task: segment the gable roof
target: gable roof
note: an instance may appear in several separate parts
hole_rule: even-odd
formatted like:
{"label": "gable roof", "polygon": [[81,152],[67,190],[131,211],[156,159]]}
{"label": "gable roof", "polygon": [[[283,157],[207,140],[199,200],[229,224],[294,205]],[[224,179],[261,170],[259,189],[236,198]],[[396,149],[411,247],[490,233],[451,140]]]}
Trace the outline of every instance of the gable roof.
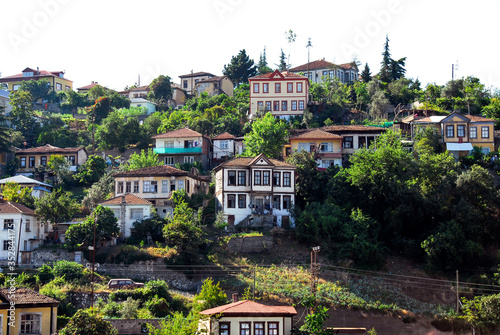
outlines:
{"label": "gable roof", "polygon": [[209,78],[205,79],[201,79],[201,80],[195,83],[195,85],[198,84],[209,82],[218,82],[224,79],[225,78],[227,78],[227,76],[216,76]]}
{"label": "gable roof", "polygon": [[101,86],[97,83],[99,82],[93,82],[90,84],[76,89],[79,90],[84,90],[91,89],[96,86]]}
{"label": "gable roof", "polygon": [[[28,68],[24,69],[21,73],[9,76],[2,77],[0,78],[0,82],[6,82],[17,79],[25,80],[29,80],[38,78],[43,77],[61,77],[58,75],[65,72],[63,71],[54,71],[38,70],[27,67]],[[33,76],[28,77],[24,77],[22,74],[26,72],[33,72]],[[65,78],[61,78],[67,81],[72,82],[72,81]]]}
{"label": "gable roof", "polygon": [[331,69],[335,67],[335,64],[324,60],[318,60],[307,63],[290,69],[289,71],[294,72],[308,71],[307,70],[308,68],[311,72],[311,70],[324,69]]}
{"label": "gable roof", "polygon": [[218,135],[213,138],[213,140],[217,140],[234,139],[235,137],[235,136],[227,132],[225,132],[223,133]]}
{"label": "gable roof", "polygon": [[291,137],[290,140],[295,139],[308,139],[312,140],[319,139],[334,139],[341,140],[342,136],[335,134],[330,133],[320,129],[315,129],[308,132],[303,133],[294,137]]}
{"label": "gable roof", "polygon": [[16,150],[16,154],[31,154],[35,153],[58,154],[72,153],[76,153],[81,150],[85,150],[84,149],[83,147],[75,147],[61,148],[53,146],[49,144],[46,144],[45,146],[23,149]]}
{"label": "gable roof", "polygon": [[166,133],[153,136],[152,139],[167,138],[175,138],[194,137],[198,137],[203,135],[199,133],[186,127],[180,129],[174,130]]}
{"label": "gable roof", "polygon": [[376,131],[378,132],[382,132],[386,129],[379,127],[360,125],[330,125],[332,126],[327,126],[319,128],[327,132],[372,132]]}
{"label": "gable roof", "polygon": [[496,120],[474,115],[464,115],[466,118],[470,119],[471,122],[496,122],[494,121]]}
{"label": "gable roof", "polygon": [[297,312],[293,306],[270,306],[258,303],[253,301],[247,300],[244,300],[236,302],[206,310],[200,312],[200,314],[205,315],[223,314],[223,316],[259,315],[260,316],[293,316],[297,314]]}
{"label": "gable roof", "polygon": [[8,182],[13,182],[21,185],[24,184],[32,184],[41,185],[52,188],[53,186],[25,176],[23,175],[16,175],[16,176],[0,179],[0,184],[4,184]]}
{"label": "gable roof", "polygon": [[31,215],[35,216],[36,215],[34,210],[27,207],[21,204],[13,202],[7,201],[3,202],[0,202],[0,214],[24,214]]}
{"label": "gable roof", "polygon": [[114,205],[121,204],[124,198],[126,204],[131,204],[136,205],[143,204],[147,205],[151,205],[153,204],[149,201],[139,197],[133,194],[128,193],[123,196],[118,196],[100,203],[100,205]]}
{"label": "gable roof", "polygon": [[[120,172],[112,175],[114,177],[125,177],[132,176],[136,177],[155,176],[186,176],[191,174],[186,171],[181,170],[170,166],[164,165],[158,165],[160,166],[147,167],[135,170],[129,171]],[[197,176],[192,175],[193,178]]]}
{"label": "gable roof", "polygon": [[415,123],[439,123],[447,116],[439,116],[435,115],[433,116],[426,117],[419,119],[412,121]]}
{"label": "gable roof", "polygon": [[250,80],[259,79],[272,79],[278,77],[282,78],[297,79],[308,79],[304,76],[300,75],[286,71],[281,72],[278,70],[274,70],[276,71],[272,72],[255,76],[254,76],[248,79]]}
{"label": "gable roof", "polygon": [[240,157],[232,159],[221,164],[215,168],[216,171],[222,169],[223,167],[242,166],[251,166],[261,158],[263,158],[271,164],[277,167],[282,167],[294,169],[296,168],[296,166],[276,159],[267,158],[265,155],[261,154],[255,157]]}
{"label": "gable roof", "polygon": [[40,305],[55,306],[59,305],[59,301],[47,296],[40,294],[33,290],[26,288],[20,287],[15,289],[15,294],[9,294],[9,288],[0,288],[0,299],[2,303],[0,305],[10,305],[11,300],[17,305]]}
{"label": "gable roof", "polygon": [[193,73],[182,75],[180,75],[179,78],[186,78],[202,76],[209,76],[214,77],[214,75],[210,73],[206,72],[195,72],[197,73]]}

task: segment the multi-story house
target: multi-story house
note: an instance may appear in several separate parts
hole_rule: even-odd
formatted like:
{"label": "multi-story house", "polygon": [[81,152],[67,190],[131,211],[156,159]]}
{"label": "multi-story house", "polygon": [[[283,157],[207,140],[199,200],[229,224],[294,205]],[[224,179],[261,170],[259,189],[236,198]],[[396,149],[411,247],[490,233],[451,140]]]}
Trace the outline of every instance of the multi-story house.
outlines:
{"label": "multi-story house", "polygon": [[296,151],[314,152],[318,163],[318,167],[323,168],[327,168],[333,166],[342,166],[342,136],[324,131],[320,129],[315,129],[310,131],[301,133],[301,134],[294,136],[289,139],[289,145],[285,145],[285,157]]}
{"label": "multi-story house", "polygon": [[96,86],[99,86],[98,82],[92,81],[91,84],[87,85],[77,88],[77,92],[80,94],[85,94],[89,92],[90,90]]}
{"label": "multi-story house", "polygon": [[250,92],[250,108],[249,113],[251,118],[259,113],[271,112],[274,116],[287,119],[291,116],[302,115],[309,101],[309,82],[305,76],[300,75],[289,72],[281,72],[277,70],[274,72],[260,75],[249,78]]}
{"label": "multi-story house", "polygon": [[216,176],[215,190],[217,209],[224,212],[230,225],[245,224],[262,224],[269,223],[286,227],[293,226],[290,210],[295,200],[295,184],[296,166],[277,160],[268,158],[261,154],[256,157],[239,157],[223,163],[214,169]]}
{"label": "multi-story house", "polygon": [[41,182],[37,180],[21,175],[16,175],[16,176],[0,179],[0,189],[8,183],[13,183],[17,184],[22,188],[31,188],[32,190],[31,194],[33,197],[38,199],[48,193],[51,193],[53,186],[49,184]]}
{"label": "multi-story house", "polygon": [[78,147],[60,148],[47,144],[45,146],[16,150],[15,156],[19,161],[19,167],[16,174],[31,175],[37,166],[47,166],[49,160],[51,156],[56,155],[64,156],[68,161],[70,166],[69,167],[70,171],[76,172],[78,167],[86,162],[88,156],[84,147]]}
{"label": "multi-story house", "polygon": [[216,165],[235,156],[235,136],[225,132],[212,138],[213,148],[213,164]]}
{"label": "multi-story house", "polygon": [[308,77],[311,83],[322,83],[324,78],[330,79],[333,78],[338,78],[343,83],[351,83],[358,80],[359,76],[359,71],[356,64],[354,62],[337,65],[327,61],[323,58],[322,60],[318,60],[301,65],[290,69],[289,72],[297,74],[303,74]]}
{"label": "multi-story house", "polygon": [[218,95],[220,94],[224,94],[228,96],[233,96],[234,89],[234,85],[232,81],[226,76],[216,76],[208,79],[204,79],[199,81],[195,83],[195,92],[198,97],[203,93],[207,93],[210,96]]}
{"label": "multi-story house", "polygon": [[130,100],[130,107],[134,107],[143,108],[145,111],[147,115],[149,115],[155,112],[157,104],[153,102],[143,98],[133,98],[131,99]]}
{"label": "multi-story house", "polygon": [[179,76],[180,80],[181,78],[180,86],[187,94],[191,95],[191,96],[195,94],[195,87],[198,82],[215,77],[216,76],[212,74],[207,72],[197,72],[195,73],[191,72],[191,73]]}
{"label": "multi-story house", "polygon": [[[123,91],[119,92],[120,95],[127,98],[131,100],[131,106],[133,106],[136,101],[143,101],[134,99],[143,99],[147,101],[148,94],[150,90],[149,85],[145,85],[147,86],[142,86],[133,88]],[[186,95],[184,91],[177,84],[171,83],[172,96],[168,103],[168,106],[173,108],[178,107],[184,105],[186,99]]]}
{"label": "multi-story house", "polygon": [[[0,201],[0,240],[2,244],[0,251],[0,263],[6,266],[10,256],[19,263],[25,264],[29,264],[31,260],[31,251],[39,245],[43,241],[47,228],[46,226],[42,228],[38,220],[37,216],[33,210],[21,204],[7,201]],[[14,252],[9,254],[9,251]]]}
{"label": "multi-story house", "polygon": [[209,138],[199,133],[188,128],[179,129],[151,137],[155,140],[155,146],[154,151],[167,166],[175,166],[176,164],[191,163],[199,162],[206,171],[211,166],[212,152],[211,143]]}
{"label": "multi-story house", "polygon": [[36,70],[28,67],[22,71],[22,73],[10,76],[4,77],[0,77],[0,85],[4,85],[8,91],[15,91],[19,89],[21,82],[31,80],[38,80],[45,79],[49,82],[51,89],[56,92],[67,91],[73,90],[72,89],[73,84],[72,81],[64,78],[65,71],[48,71],[36,69]]}
{"label": "multi-story house", "polygon": [[463,115],[457,112],[454,112],[447,116],[433,116],[417,119],[412,122],[412,137],[424,128],[431,127],[442,137],[443,146],[457,159],[460,157],[469,155],[474,146],[481,147],[484,153],[488,153],[495,150],[494,137],[494,126],[495,120],[473,115]]}
{"label": "multi-story house", "polygon": [[[208,190],[209,180],[191,173],[165,165],[143,168],[137,170],[121,172],[113,175],[115,179],[115,195],[117,199],[128,194],[132,194],[142,199],[149,201],[156,209],[158,214],[163,217],[173,212],[174,205],[170,199],[173,191],[184,189],[189,196],[198,193],[206,193]],[[134,218],[140,218],[139,211],[133,212]],[[143,218],[147,213],[143,212]]]}
{"label": "multi-story house", "polygon": [[18,334],[49,335],[57,333],[57,313],[59,301],[47,296],[41,294],[31,289],[22,287],[16,287],[15,292],[9,287],[0,288],[0,334]]}
{"label": "multi-story house", "polygon": [[152,212],[152,203],[135,195],[127,192],[126,194],[118,196],[100,203],[100,205],[110,208],[113,212],[118,221],[120,228],[120,233],[122,237],[127,238],[131,236],[132,234],[133,223],[138,220],[146,219],[150,217]]}
{"label": "multi-story house", "polygon": [[4,115],[9,115],[12,110],[12,106],[10,105],[10,101],[9,92],[5,90],[0,89],[0,112],[4,113]]}

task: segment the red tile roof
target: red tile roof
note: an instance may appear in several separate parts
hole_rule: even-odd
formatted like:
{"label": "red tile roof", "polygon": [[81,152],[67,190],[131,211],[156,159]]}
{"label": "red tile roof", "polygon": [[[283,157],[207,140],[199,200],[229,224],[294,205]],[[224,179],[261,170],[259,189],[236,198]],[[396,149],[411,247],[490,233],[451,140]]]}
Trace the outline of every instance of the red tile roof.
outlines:
{"label": "red tile roof", "polygon": [[200,314],[205,315],[212,315],[221,313],[225,316],[257,315],[264,316],[293,316],[297,314],[297,312],[293,306],[270,306],[258,303],[253,301],[247,300],[240,301],[217,307],[210,309],[205,310],[200,312]]}
{"label": "red tile roof", "polygon": [[216,169],[218,170],[223,167],[230,166],[248,166],[252,165],[253,162],[262,157],[270,161],[270,163],[274,165],[274,166],[281,167],[295,168],[297,167],[293,165],[285,162],[274,159],[268,158],[262,154],[259,155],[255,157],[239,157],[225,162],[219,165]]}
{"label": "red tile roof", "polygon": [[149,201],[139,197],[133,194],[126,194],[123,196],[118,196],[114,198],[105,201],[99,204],[104,205],[114,205],[121,204],[124,196],[125,200],[124,198],[126,204],[135,204],[133,205],[144,204],[150,205],[153,204]]}
{"label": "red tile roof", "polygon": [[235,137],[236,136],[229,134],[231,133],[225,132],[223,133],[218,135],[213,138],[213,140],[219,140],[234,139]]}
{"label": "red tile roof", "polygon": [[357,125],[334,125],[330,126],[326,126],[319,129],[321,129],[328,132],[355,132],[372,131],[376,131],[383,132],[385,128],[371,126]]}
{"label": "red tile roof", "polygon": [[274,72],[272,72],[264,74],[259,75],[249,78],[249,80],[258,79],[269,79],[274,76],[276,72],[281,75],[286,78],[295,78],[308,79],[304,76],[289,72],[289,71],[280,72],[277,70]]}
{"label": "red tile roof", "polygon": [[306,132],[291,138],[289,139],[312,139],[310,140],[319,139],[338,139],[338,140],[342,139],[342,136],[335,134],[330,133],[320,129],[315,129],[308,132]]}
{"label": "red tile roof", "polygon": [[10,301],[14,301],[16,305],[27,305],[46,304],[56,306],[59,304],[59,301],[47,296],[40,294],[33,290],[27,288],[19,287],[15,289],[15,294],[9,293],[9,288],[0,288],[0,298],[4,304],[9,304],[10,306]]}
{"label": "red tile roof", "polygon": [[100,85],[96,82],[94,82],[90,84],[76,89],[79,90],[84,90],[91,89],[96,86],[98,86]]}
{"label": "red tile roof", "polygon": [[203,79],[199,81],[196,83],[194,84],[198,84],[206,82],[218,82],[225,78],[227,76],[214,76],[216,77],[212,77],[207,79]]}
{"label": "red tile roof", "polygon": [[77,147],[61,148],[53,146],[49,144],[40,147],[36,147],[27,149],[20,149],[16,151],[16,154],[29,154],[38,153],[55,154],[76,153],[79,151],[85,149],[82,147]]}
{"label": "red tile roof", "polygon": [[479,116],[473,115],[462,115],[465,116],[467,119],[468,117],[471,121],[472,122],[495,122],[495,120],[494,119],[490,119]]}
{"label": "red tile roof", "polygon": [[317,60],[290,69],[289,71],[294,72],[301,72],[306,71],[309,67],[309,70],[324,69],[331,69],[335,67],[335,64],[332,63],[324,60]]}
{"label": "red tile roof", "polygon": [[21,204],[20,204],[13,202],[7,201],[5,202],[1,202],[0,205],[0,214],[6,213],[13,214],[20,214],[35,215],[35,211]]}
{"label": "red tile roof", "polygon": [[[0,78],[0,82],[5,82],[13,80],[11,79],[16,79],[29,80],[38,78],[43,77],[54,77],[52,76],[60,77],[59,75],[60,73],[64,73],[64,71],[51,71],[39,70],[38,73],[36,69],[28,68],[27,68],[22,71],[22,73],[14,75],[2,77]],[[33,72],[33,76],[31,77],[25,77],[23,76],[23,72]],[[72,81],[65,78],[61,78],[66,80],[71,82]]]}
{"label": "red tile roof", "polygon": [[186,78],[202,76],[209,76],[214,77],[214,75],[210,73],[206,72],[195,72],[197,73],[192,73],[184,75],[179,76],[179,78]]}
{"label": "red tile roof", "polygon": [[[158,165],[160,166],[148,167],[130,171],[126,171],[113,174],[113,177],[127,177],[134,176],[132,177],[153,176],[187,176],[191,174],[186,171],[181,170],[170,166],[164,165]],[[193,178],[197,176],[192,175]]]}
{"label": "red tile roof", "polygon": [[186,127],[187,128],[183,128],[172,131],[162,134],[156,135],[152,137],[153,139],[168,138],[175,138],[194,137],[198,137],[203,135],[201,134]]}
{"label": "red tile roof", "polygon": [[356,65],[352,63],[343,63],[345,64],[341,64],[338,66],[344,69],[350,69],[354,67]]}

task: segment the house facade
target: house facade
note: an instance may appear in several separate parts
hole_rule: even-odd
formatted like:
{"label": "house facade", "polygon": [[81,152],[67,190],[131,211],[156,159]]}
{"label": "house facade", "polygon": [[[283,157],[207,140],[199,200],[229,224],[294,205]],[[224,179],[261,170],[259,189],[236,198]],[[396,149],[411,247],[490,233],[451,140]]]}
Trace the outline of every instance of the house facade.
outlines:
{"label": "house facade", "polygon": [[213,148],[213,161],[214,165],[217,165],[224,161],[229,159],[235,156],[235,136],[226,132],[216,136],[212,138]]}
{"label": "house facade", "polygon": [[199,96],[203,93],[207,93],[210,97],[211,96],[222,94],[226,94],[228,96],[233,96],[234,89],[234,85],[232,81],[226,76],[215,76],[208,79],[204,79],[199,81],[195,83],[195,91],[197,96]]}
{"label": "house facade", "polygon": [[16,172],[18,174],[27,175],[31,175],[37,166],[47,166],[49,159],[54,155],[60,155],[65,157],[68,161],[70,165],[69,170],[76,173],[78,166],[79,166],[85,163],[88,157],[86,150],[82,147],[59,148],[48,144],[45,146],[16,150],[15,156],[19,161],[19,167]]}
{"label": "house facade", "polygon": [[19,74],[4,77],[0,77],[0,85],[2,85],[9,91],[15,91],[19,89],[20,85],[23,81],[47,79],[50,85],[51,89],[57,93],[63,91],[69,91],[73,89],[73,85],[72,81],[67,79],[64,77],[65,73],[64,71],[49,71],[34,69],[28,67]]}
{"label": "house facade", "polygon": [[343,137],[339,135],[330,133],[319,129],[315,129],[310,131],[300,134],[289,139],[289,145],[285,146],[285,157],[296,151],[314,152],[319,168],[328,168],[332,166],[342,166],[342,144]]}
{"label": "house facade", "polygon": [[[0,240],[2,244],[0,251],[0,263],[5,266],[11,261],[15,261],[17,258],[17,263],[24,264],[29,264],[31,260],[31,251],[37,247],[43,240],[45,233],[38,220],[33,210],[21,204],[7,201],[2,201],[0,204],[0,222],[1,226],[0,233]],[[15,252],[14,256],[11,252]]]}
{"label": "house facade", "polygon": [[31,195],[35,198],[40,198],[46,194],[52,192],[53,186],[49,184],[41,182],[37,180],[21,175],[16,175],[16,176],[0,179],[0,188],[9,182],[18,184],[22,188],[31,188],[32,190]]}
{"label": "house facade", "polygon": [[[156,209],[159,216],[164,217],[173,212],[174,205],[171,199],[172,192],[178,190],[184,189],[189,196],[198,193],[207,193],[209,182],[210,181],[201,177],[173,167],[165,165],[159,165],[161,166],[149,167],[131,171],[122,172],[112,175],[115,179],[115,195],[117,198],[114,202],[123,201],[121,197],[130,194],[150,202],[152,206]],[[134,215],[134,220],[139,217],[139,210],[129,214]],[[143,211],[143,218],[147,211]],[[132,204],[129,209],[132,209]]]}
{"label": "house facade", "polygon": [[[49,335],[57,333],[57,314],[59,301],[36,292],[28,288],[18,287],[13,294],[9,288],[0,288],[0,334],[7,334],[11,335],[18,334],[26,334]],[[13,310],[11,306],[16,306]]]}
{"label": "house facade", "polygon": [[337,65],[327,61],[323,58],[322,60],[318,60],[301,65],[290,69],[289,72],[296,74],[303,74],[308,77],[311,83],[321,83],[325,81],[324,79],[329,79],[338,78],[343,83],[351,83],[358,80],[359,76],[359,70],[354,62]]}
{"label": "house facade", "polygon": [[194,72],[187,74],[179,76],[180,80],[180,86],[186,93],[190,95],[194,95],[195,93],[195,87],[198,82],[209,79],[213,77],[215,77],[216,76],[212,74],[207,72],[197,72],[193,73]]}
{"label": "house facade", "polygon": [[155,112],[156,110],[156,104],[144,98],[133,98],[131,99],[130,100],[130,107],[136,107],[145,109],[146,114],[149,115]]}
{"label": "house facade", "polygon": [[87,85],[77,88],[77,92],[80,94],[85,94],[89,93],[90,90],[96,86],[99,86],[98,82],[91,81],[91,84]]}
{"label": "house facade", "polygon": [[152,203],[133,194],[127,192],[127,194],[118,196],[100,203],[100,205],[110,208],[113,212],[118,221],[121,236],[127,238],[131,236],[132,234],[133,223],[138,220],[146,219],[151,217],[152,209]]}
{"label": "house facade", "polygon": [[273,116],[288,119],[292,116],[302,115],[309,101],[309,82],[305,76],[300,75],[289,72],[281,72],[277,70],[274,72],[260,75],[249,78],[250,90],[250,106],[249,113],[251,118],[260,113],[272,112]]}
{"label": "house facade", "polygon": [[3,111],[4,115],[9,115],[12,110],[12,106],[10,105],[10,101],[9,92],[5,90],[0,89],[0,111],[4,110]]}
{"label": "house facade", "polygon": [[256,157],[239,157],[223,163],[214,169],[216,176],[215,194],[217,210],[222,210],[227,217],[227,221],[231,225],[246,224],[250,225],[257,224],[269,224],[287,227],[293,227],[293,222],[290,211],[295,200],[295,188],[296,166],[284,162],[267,158],[262,154]]}
{"label": "house facade", "polygon": [[165,165],[172,166],[178,164],[199,162],[206,171],[211,166],[212,154],[211,142],[208,137],[204,136],[201,134],[188,128],[179,129],[151,137],[155,140],[155,146],[154,151],[164,163]]}
{"label": "house facade", "polygon": [[293,318],[297,313],[293,306],[271,306],[262,304],[248,300],[243,300],[199,312],[204,317],[199,321],[198,328],[198,333],[226,335],[237,334],[249,334],[286,335],[290,334],[294,323]]}

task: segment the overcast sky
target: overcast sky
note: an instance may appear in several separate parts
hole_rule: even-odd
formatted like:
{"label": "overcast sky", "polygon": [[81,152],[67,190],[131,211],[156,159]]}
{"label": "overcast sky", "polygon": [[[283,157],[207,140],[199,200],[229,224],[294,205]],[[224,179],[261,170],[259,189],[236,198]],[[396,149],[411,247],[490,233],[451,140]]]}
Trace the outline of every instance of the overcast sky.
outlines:
{"label": "overcast sky", "polygon": [[310,60],[324,59],[339,64],[350,62],[355,57],[363,64],[368,63],[373,75],[379,71],[386,34],[390,40],[390,51],[394,59],[406,57],[407,77],[419,79],[423,85],[434,82],[443,85],[452,78],[452,64],[458,64],[457,77],[476,76],[488,87],[500,88],[500,66],[492,61],[500,58],[500,44],[497,40],[499,22],[500,0],[456,1],[428,0],[332,0],[328,1],[260,0],[144,0],[140,1],[122,0],[30,0],[14,1],[2,2],[0,69],[2,77],[17,74],[27,67],[51,71],[66,70],[65,77],[73,81],[75,89],[94,81],[113,89],[120,90],[137,82],[140,74],[140,84],[145,85],[160,74],[170,76],[174,82],[180,83],[179,75],[202,71],[221,76],[224,65],[243,48],[256,64],[265,47],[269,66],[275,67],[282,49],[288,55],[290,48],[284,33],[290,29],[298,35],[291,46],[290,61],[292,66],[306,65],[308,57],[307,39],[311,37]]}

